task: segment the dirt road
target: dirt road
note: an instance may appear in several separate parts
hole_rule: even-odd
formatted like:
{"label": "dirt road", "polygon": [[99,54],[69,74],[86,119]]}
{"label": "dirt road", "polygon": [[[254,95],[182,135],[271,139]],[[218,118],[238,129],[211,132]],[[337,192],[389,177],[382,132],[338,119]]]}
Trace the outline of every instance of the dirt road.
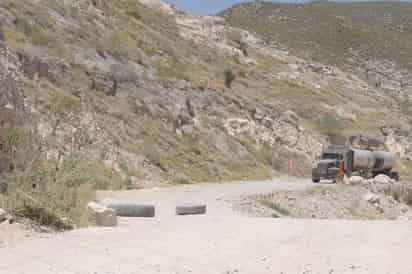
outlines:
{"label": "dirt road", "polygon": [[[412,244],[412,224],[408,222],[369,222],[302,220],[240,217],[231,208],[231,201],[237,197],[244,195],[269,192],[282,189],[303,189],[310,186],[309,182],[295,180],[287,183],[284,178],[268,182],[257,182],[177,187],[168,189],[161,189],[101,194],[104,199],[121,199],[154,203],[158,206],[157,219],[122,219],[119,228],[92,228],[79,230],[63,234],[28,240],[11,247],[0,249],[0,274],[108,274],[195,273],[199,274],[230,273],[286,273],[412,273],[412,266],[409,255]],[[179,217],[173,216],[173,209],[176,202],[202,201],[208,203],[209,209],[208,215]]]}
{"label": "dirt road", "polygon": [[314,186],[309,180],[305,180],[285,177],[286,178],[279,178],[268,181],[233,182],[224,184],[185,185],[173,187],[120,192],[103,192],[99,195],[101,199],[105,203],[115,202],[119,201],[126,202],[134,202],[146,204],[152,204],[156,206],[156,214],[159,218],[174,217],[175,215],[174,207],[180,203],[202,203],[207,204],[208,210],[208,216],[234,216],[245,215],[245,212],[240,212],[233,209],[234,205],[242,202],[243,197],[253,195],[268,193],[275,191],[288,190],[302,190]]}

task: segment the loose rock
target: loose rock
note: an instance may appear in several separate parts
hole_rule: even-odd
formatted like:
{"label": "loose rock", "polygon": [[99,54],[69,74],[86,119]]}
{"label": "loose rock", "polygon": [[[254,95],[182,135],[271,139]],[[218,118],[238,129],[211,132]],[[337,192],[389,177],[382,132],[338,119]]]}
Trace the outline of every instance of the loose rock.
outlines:
{"label": "loose rock", "polygon": [[349,181],[351,185],[361,185],[364,181],[364,179],[362,177],[358,176],[353,176],[351,177],[350,177]]}
{"label": "loose rock", "polygon": [[106,207],[106,206],[94,202],[90,202],[87,206],[87,207],[89,218],[90,223],[91,223],[97,226],[101,226],[108,227],[117,226],[117,218],[116,214],[114,210]]}
{"label": "loose rock", "polygon": [[372,204],[379,204],[380,202],[380,197],[377,195],[373,193],[370,192],[366,194],[363,199],[368,202]]}
{"label": "loose rock", "polygon": [[0,222],[1,222],[6,220],[6,215],[7,215],[6,211],[0,208]]}
{"label": "loose rock", "polygon": [[370,181],[373,183],[378,184],[393,184],[394,182],[394,180],[393,180],[389,177],[385,175],[381,174],[379,175],[378,175]]}
{"label": "loose rock", "polygon": [[8,221],[12,220],[12,218],[5,210],[0,208],[0,223],[5,222],[3,221]]}

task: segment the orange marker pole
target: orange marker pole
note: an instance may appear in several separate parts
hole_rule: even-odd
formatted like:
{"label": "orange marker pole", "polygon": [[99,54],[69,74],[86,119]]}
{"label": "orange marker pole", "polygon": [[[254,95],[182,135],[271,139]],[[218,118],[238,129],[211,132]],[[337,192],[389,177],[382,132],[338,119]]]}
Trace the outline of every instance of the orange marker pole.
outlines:
{"label": "orange marker pole", "polygon": [[343,161],[340,161],[339,163],[339,167],[338,174],[339,178],[343,178],[344,176],[344,168]]}
{"label": "orange marker pole", "polygon": [[292,174],[293,164],[292,160],[289,160],[288,163],[288,173],[290,177]]}

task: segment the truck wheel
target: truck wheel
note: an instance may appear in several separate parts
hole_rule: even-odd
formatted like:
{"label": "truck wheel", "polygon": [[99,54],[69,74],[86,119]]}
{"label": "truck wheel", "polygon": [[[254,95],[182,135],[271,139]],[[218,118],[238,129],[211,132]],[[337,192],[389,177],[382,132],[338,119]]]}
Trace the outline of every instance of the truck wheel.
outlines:
{"label": "truck wheel", "polygon": [[320,183],[320,179],[316,178],[312,178],[312,182],[315,183]]}
{"label": "truck wheel", "polygon": [[400,180],[399,173],[397,172],[392,172],[390,175],[390,177],[396,181],[399,181]]}

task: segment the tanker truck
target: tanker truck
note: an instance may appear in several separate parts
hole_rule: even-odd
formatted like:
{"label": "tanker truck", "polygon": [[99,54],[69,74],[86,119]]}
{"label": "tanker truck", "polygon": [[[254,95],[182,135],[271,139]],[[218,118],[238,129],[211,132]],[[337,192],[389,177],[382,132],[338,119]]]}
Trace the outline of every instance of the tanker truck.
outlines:
{"label": "tanker truck", "polygon": [[396,180],[399,180],[399,174],[393,170],[395,163],[395,157],[392,153],[384,151],[361,150],[346,146],[338,146],[330,146],[322,152],[321,158],[319,160],[312,169],[312,180],[314,183],[318,183],[323,179],[333,180],[335,182],[340,176],[345,175],[349,177],[353,175],[358,175],[367,178],[376,176],[380,174],[384,174]]}

